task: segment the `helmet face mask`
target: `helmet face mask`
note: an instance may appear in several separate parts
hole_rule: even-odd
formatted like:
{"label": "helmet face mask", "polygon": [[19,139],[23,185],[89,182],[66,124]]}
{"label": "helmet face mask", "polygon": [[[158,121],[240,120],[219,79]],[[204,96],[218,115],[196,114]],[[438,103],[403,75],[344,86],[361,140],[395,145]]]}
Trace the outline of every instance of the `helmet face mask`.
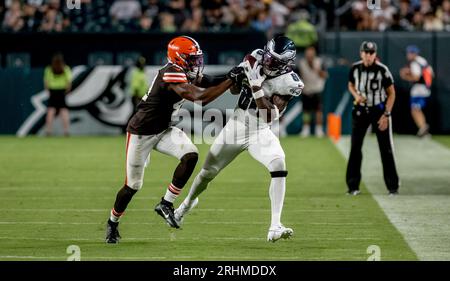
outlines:
{"label": "helmet face mask", "polygon": [[284,36],[278,36],[268,42],[265,47],[262,62],[263,67],[263,71],[266,75],[271,76],[275,76],[283,74],[291,71],[294,64],[295,59],[296,55],[296,51],[294,43],[288,38]]}
{"label": "helmet face mask", "polygon": [[194,79],[198,77],[203,71],[204,66],[203,53],[195,55],[190,55],[189,57],[185,59],[187,66],[187,74],[189,78]]}

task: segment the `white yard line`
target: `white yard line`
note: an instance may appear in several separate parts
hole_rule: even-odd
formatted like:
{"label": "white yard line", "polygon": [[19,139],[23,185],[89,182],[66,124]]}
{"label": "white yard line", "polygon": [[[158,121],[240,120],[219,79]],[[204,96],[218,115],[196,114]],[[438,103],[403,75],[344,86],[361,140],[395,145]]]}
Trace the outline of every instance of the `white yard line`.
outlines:
{"label": "white yard line", "polygon": [[[384,211],[391,222],[399,231],[420,260],[450,260],[450,150],[443,146],[431,140],[425,140],[407,136],[394,136],[397,169],[401,182],[400,195],[395,197],[388,197],[384,183],[378,145],[374,136],[366,136],[363,152],[363,161],[362,174],[365,185],[379,205]],[[336,146],[347,159],[349,154],[350,141],[349,137],[344,137]],[[345,178],[341,180],[345,185]]]}
{"label": "white yard line", "polygon": [[[177,237],[172,231],[170,237],[128,237],[121,239],[124,241],[173,241],[177,240],[190,241],[266,241],[266,237],[195,237],[191,237],[187,238],[183,237]],[[84,237],[62,238],[36,237],[27,237],[5,236],[0,236],[0,240],[18,240],[41,241],[70,241],[93,242],[103,243],[104,239],[101,237],[88,238]],[[298,239],[309,241],[373,241],[377,241],[381,239],[378,237],[324,237],[317,236],[315,237],[302,237]]]}
{"label": "white yard line", "polygon": [[[40,221],[0,221],[0,225],[101,225],[106,224],[103,222],[62,222]],[[196,224],[223,225],[267,225],[267,222],[245,221],[205,221],[195,222],[195,221],[188,224]],[[332,226],[353,225],[372,225],[375,223],[366,222],[362,222],[354,223],[344,222],[340,223],[338,222],[316,223],[294,223],[291,225],[328,225]],[[127,225],[161,225],[161,222],[126,222]]]}
{"label": "white yard line", "polygon": [[[80,209],[58,208],[2,208],[0,212],[56,212],[54,213],[63,212],[100,212],[104,212],[108,213],[111,209]],[[262,208],[233,209],[211,208],[199,208],[194,210],[197,212],[270,212],[270,209]],[[353,213],[358,212],[358,210],[352,209],[345,209],[339,208],[341,209],[296,209],[284,210],[283,212],[291,213],[306,212],[334,212],[332,213],[341,212],[349,212]],[[127,213],[134,212],[153,212],[155,209],[147,208],[131,208],[126,211]]]}

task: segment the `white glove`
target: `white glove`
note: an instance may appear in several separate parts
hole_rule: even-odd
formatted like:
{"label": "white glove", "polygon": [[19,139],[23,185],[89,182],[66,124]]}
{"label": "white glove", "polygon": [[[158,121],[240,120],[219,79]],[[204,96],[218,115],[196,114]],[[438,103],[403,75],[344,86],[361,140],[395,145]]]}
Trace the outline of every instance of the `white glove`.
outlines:
{"label": "white glove", "polygon": [[245,61],[244,64],[244,71],[248,79],[249,83],[252,88],[255,87],[261,87],[262,84],[266,77],[264,74],[261,74],[261,70],[262,66],[257,62],[255,62],[252,68],[249,62],[250,61]]}

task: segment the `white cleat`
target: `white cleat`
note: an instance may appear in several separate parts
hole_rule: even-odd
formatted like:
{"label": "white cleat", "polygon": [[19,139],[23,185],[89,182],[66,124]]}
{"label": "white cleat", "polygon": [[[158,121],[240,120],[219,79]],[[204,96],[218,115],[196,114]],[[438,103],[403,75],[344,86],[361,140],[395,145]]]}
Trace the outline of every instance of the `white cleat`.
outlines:
{"label": "white cleat", "polygon": [[293,229],[285,227],[282,225],[281,225],[277,227],[269,230],[267,237],[267,241],[271,242],[275,242],[280,239],[287,239],[291,238],[294,232],[293,233]]}
{"label": "white cleat", "polygon": [[198,196],[191,204],[189,207],[184,200],[179,207],[174,211],[174,216],[177,223],[180,227],[183,222],[183,217],[197,205],[199,200],[198,201]]}

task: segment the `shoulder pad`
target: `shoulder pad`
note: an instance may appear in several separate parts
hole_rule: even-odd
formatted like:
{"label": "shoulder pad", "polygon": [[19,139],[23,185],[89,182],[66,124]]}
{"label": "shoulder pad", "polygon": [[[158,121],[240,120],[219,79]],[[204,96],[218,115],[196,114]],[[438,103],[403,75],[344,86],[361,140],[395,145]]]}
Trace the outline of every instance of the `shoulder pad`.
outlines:
{"label": "shoulder pad", "polygon": [[162,69],[161,73],[163,82],[168,83],[188,83],[188,79],[185,73],[181,68],[177,66],[172,64],[173,65],[170,65],[164,69]]}
{"label": "shoulder pad", "polygon": [[284,75],[284,82],[286,90],[285,96],[286,95],[299,96],[301,93],[304,87],[304,83],[303,82],[300,78],[298,74],[292,71],[282,75],[283,77]]}
{"label": "shoulder pad", "polygon": [[262,49],[256,49],[252,51],[251,55],[256,58],[258,62],[261,62],[262,61],[262,57],[264,52]]}

